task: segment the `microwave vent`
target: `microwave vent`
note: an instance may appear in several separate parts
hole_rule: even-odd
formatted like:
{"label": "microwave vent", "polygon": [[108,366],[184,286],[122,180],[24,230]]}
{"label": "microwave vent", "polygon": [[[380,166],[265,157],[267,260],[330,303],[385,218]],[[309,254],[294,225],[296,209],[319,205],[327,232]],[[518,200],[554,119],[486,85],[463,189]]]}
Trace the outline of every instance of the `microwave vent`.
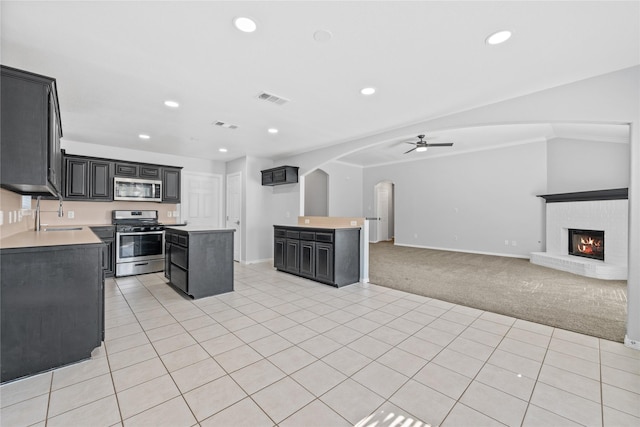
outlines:
{"label": "microwave vent", "polygon": [[237,125],[224,122],[220,121],[215,121],[217,122],[212,123],[216,126],[222,127],[230,129],[237,129],[238,127]]}
{"label": "microwave vent", "polygon": [[265,92],[261,92],[257,97],[258,99],[266,101],[273,103],[277,105],[284,105],[284,104],[289,102],[291,100],[269,93]]}

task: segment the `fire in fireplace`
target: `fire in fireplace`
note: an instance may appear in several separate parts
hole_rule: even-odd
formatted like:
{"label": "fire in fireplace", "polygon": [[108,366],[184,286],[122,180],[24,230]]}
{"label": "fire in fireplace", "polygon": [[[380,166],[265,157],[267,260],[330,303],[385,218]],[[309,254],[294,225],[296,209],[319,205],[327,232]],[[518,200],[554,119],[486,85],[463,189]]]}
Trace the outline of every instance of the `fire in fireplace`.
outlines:
{"label": "fire in fireplace", "polygon": [[569,254],[604,261],[604,231],[592,230],[569,229],[568,232]]}

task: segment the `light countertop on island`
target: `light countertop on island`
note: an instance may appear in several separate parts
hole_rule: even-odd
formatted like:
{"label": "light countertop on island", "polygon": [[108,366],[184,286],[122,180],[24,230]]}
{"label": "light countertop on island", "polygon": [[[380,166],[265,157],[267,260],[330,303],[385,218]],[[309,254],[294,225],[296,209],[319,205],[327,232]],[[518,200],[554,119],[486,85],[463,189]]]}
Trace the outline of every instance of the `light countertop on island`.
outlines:
{"label": "light countertop on island", "polygon": [[42,227],[41,231],[30,230],[11,235],[0,240],[0,249],[9,249],[33,247],[42,247],[68,245],[99,244],[103,242],[91,230],[89,226],[70,227],[72,228],[81,228],[77,230],[44,231],[48,229],[51,230],[69,228],[63,226],[59,227]]}

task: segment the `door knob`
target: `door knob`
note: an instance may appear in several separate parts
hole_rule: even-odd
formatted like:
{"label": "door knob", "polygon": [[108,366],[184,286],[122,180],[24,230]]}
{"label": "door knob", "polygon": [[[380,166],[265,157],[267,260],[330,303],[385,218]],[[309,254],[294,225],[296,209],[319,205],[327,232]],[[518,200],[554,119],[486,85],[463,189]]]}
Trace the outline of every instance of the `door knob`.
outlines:
{"label": "door knob", "polygon": [[236,221],[235,222],[236,225],[240,225],[240,221],[238,220]]}

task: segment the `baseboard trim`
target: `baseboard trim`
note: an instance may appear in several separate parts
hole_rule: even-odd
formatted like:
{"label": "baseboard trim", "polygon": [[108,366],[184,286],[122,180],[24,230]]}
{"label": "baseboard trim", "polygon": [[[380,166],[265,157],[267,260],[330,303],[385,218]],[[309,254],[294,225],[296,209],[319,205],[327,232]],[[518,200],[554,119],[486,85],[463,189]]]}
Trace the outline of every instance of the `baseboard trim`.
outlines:
{"label": "baseboard trim", "polygon": [[487,252],[483,251],[465,250],[458,249],[427,246],[414,245],[395,243],[396,246],[412,247],[413,248],[428,249],[444,251],[466,253],[496,256],[514,258],[525,259],[529,259],[529,255],[508,254]]}
{"label": "baseboard trim", "polygon": [[624,345],[632,349],[640,351],[640,341],[631,339],[626,335],[625,336],[624,341]]}

